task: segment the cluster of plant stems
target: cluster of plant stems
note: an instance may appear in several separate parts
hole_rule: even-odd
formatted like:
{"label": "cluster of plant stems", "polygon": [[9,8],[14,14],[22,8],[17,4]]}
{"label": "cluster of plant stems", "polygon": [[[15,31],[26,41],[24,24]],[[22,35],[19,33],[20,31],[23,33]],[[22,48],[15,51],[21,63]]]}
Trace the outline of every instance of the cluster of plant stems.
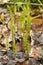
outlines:
{"label": "cluster of plant stems", "polygon": [[[16,23],[15,20],[14,15],[17,13],[15,12],[20,12],[21,13],[18,19],[20,20],[18,21],[16,21],[20,23],[20,28],[19,26],[20,30],[17,32],[21,32],[19,33],[23,34],[23,42],[22,42],[24,46],[25,52],[26,50],[29,54],[30,48],[30,43],[28,39],[30,35],[31,26],[31,22],[32,18],[30,16],[30,4],[30,0],[27,1],[27,0],[25,0],[26,3],[28,4],[21,5],[23,4],[12,5],[14,6],[10,5],[7,5],[7,9],[10,15],[10,28],[11,32],[10,32],[12,35],[12,41],[13,41],[12,45],[12,49],[13,53],[16,53],[16,47],[15,43],[16,45],[14,36],[15,32],[15,24],[13,23]],[[6,38],[6,48],[7,50],[9,46],[7,45],[9,44],[8,41],[8,35]],[[1,17],[3,22],[4,24],[4,17]],[[38,1],[41,5],[41,1],[39,0]],[[33,18],[38,18],[36,17],[41,16],[39,15]],[[10,1],[15,1],[16,2],[16,0],[12,0]],[[31,0],[31,1],[34,2],[36,1],[34,0],[33,1]],[[17,0],[18,3],[20,1],[18,0]],[[20,9],[21,7],[22,11]],[[40,6],[39,7],[41,10]],[[24,2],[24,1],[23,1],[23,2]]]}
{"label": "cluster of plant stems", "polygon": [[[7,5],[7,9],[8,9],[10,16],[10,29],[11,29],[11,34],[12,34],[12,41],[14,42],[12,43],[12,50],[15,53],[16,52],[16,45],[15,45],[16,43],[15,42],[14,34],[15,34],[15,24],[14,24],[15,20],[14,20],[14,16],[16,13],[18,9],[18,12],[20,12],[21,14],[19,18],[20,27],[19,28],[21,29],[19,31],[21,34],[24,34],[23,36],[23,42],[22,42],[26,51],[29,53],[30,50],[30,44],[29,44],[29,40],[28,39],[30,34],[30,29],[31,29],[30,23],[31,24],[31,19],[30,19],[30,6],[28,2],[26,5],[24,5],[23,6],[18,4],[19,5],[9,6],[9,5]],[[19,11],[20,8],[22,8],[22,11],[21,12]],[[24,34],[24,32],[26,33]],[[14,10],[12,11],[12,10]],[[18,22],[18,21],[17,22]],[[25,31],[26,31],[26,32]]]}

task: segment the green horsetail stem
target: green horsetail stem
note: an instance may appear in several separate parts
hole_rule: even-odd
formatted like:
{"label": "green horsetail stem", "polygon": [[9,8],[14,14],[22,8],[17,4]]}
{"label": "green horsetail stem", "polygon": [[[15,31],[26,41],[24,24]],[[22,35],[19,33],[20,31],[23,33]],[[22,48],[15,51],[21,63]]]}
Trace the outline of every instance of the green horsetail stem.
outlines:
{"label": "green horsetail stem", "polygon": [[14,54],[16,51],[15,41],[14,37],[15,29],[14,20],[14,16],[10,6],[8,5],[7,4],[8,11],[9,9],[10,19],[10,26],[12,37],[12,42],[13,40],[12,46],[12,50]]}
{"label": "green horsetail stem", "polygon": [[[24,36],[23,37],[23,43],[25,47],[25,51],[26,49],[29,54],[30,48],[30,44],[28,39],[30,34],[31,27],[31,23],[30,14],[30,6],[28,2],[26,5],[24,5],[22,9],[23,9],[22,13],[20,17],[20,22],[21,26],[20,27],[22,31],[22,33],[26,30],[26,32]],[[26,21],[26,29],[24,30],[25,23]]]}
{"label": "green horsetail stem", "polygon": [[[27,3],[27,5],[26,5],[26,10],[27,10],[27,20],[26,20],[27,21],[27,26],[26,26],[26,34],[24,39],[25,39],[25,43],[26,43],[26,50],[27,50],[27,52],[29,53],[30,50],[30,44],[28,40],[30,34],[30,30],[31,30],[31,19],[30,19],[30,5]],[[25,38],[26,38],[26,39]]]}

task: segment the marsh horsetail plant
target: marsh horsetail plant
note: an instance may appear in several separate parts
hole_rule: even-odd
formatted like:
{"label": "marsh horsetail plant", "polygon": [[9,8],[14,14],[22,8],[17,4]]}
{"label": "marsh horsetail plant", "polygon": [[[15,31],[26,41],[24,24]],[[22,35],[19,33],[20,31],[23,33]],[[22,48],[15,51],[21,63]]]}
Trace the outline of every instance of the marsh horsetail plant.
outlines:
{"label": "marsh horsetail plant", "polygon": [[26,5],[24,5],[22,9],[23,9],[22,13],[20,17],[20,21],[21,25],[20,27],[21,29],[21,33],[23,33],[23,41],[25,49],[26,51],[27,49],[28,54],[30,50],[30,46],[28,38],[29,38],[31,26],[30,27],[31,22],[30,17],[30,6],[28,2]]}
{"label": "marsh horsetail plant", "polygon": [[7,7],[7,8],[9,12],[10,16],[10,26],[12,37],[12,42],[13,40],[12,46],[12,50],[14,54],[16,51],[15,47],[16,49],[15,42],[14,36],[15,30],[14,20],[14,16],[11,8],[8,4]]}
{"label": "marsh horsetail plant", "polygon": [[30,17],[30,7],[28,3],[26,6],[25,13],[26,11],[26,15],[27,14],[25,19],[26,25],[25,30],[26,28],[25,36],[24,34],[23,40],[25,47],[25,48],[29,54],[30,48],[30,46],[28,38],[29,38],[31,26],[30,27],[31,22]]}
{"label": "marsh horsetail plant", "polygon": [[[28,3],[22,6],[22,5],[14,5],[14,9],[11,9],[11,7],[9,5],[7,5],[8,10],[10,14],[10,29],[11,29],[11,34],[12,34],[12,41],[13,41],[13,45],[12,45],[13,51],[15,53],[16,52],[15,39],[14,39],[14,33],[15,33],[15,25],[14,25],[14,15],[17,11],[21,13],[18,19],[19,19],[19,23],[18,24],[21,25],[19,26],[20,30],[17,31],[20,32],[21,34],[23,34],[23,44],[26,51],[29,53],[30,50],[30,44],[29,44],[30,42],[29,42],[28,38],[29,38],[29,35],[30,35],[30,29],[31,29],[30,23],[31,24],[31,20],[30,20],[30,5],[29,5],[30,2],[28,2]],[[20,8],[22,8],[22,11],[19,11]],[[12,10],[14,11],[12,12]],[[16,10],[18,10],[16,11]],[[17,21],[18,22],[18,21]],[[20,24],[19,23],[20,23]]]}

